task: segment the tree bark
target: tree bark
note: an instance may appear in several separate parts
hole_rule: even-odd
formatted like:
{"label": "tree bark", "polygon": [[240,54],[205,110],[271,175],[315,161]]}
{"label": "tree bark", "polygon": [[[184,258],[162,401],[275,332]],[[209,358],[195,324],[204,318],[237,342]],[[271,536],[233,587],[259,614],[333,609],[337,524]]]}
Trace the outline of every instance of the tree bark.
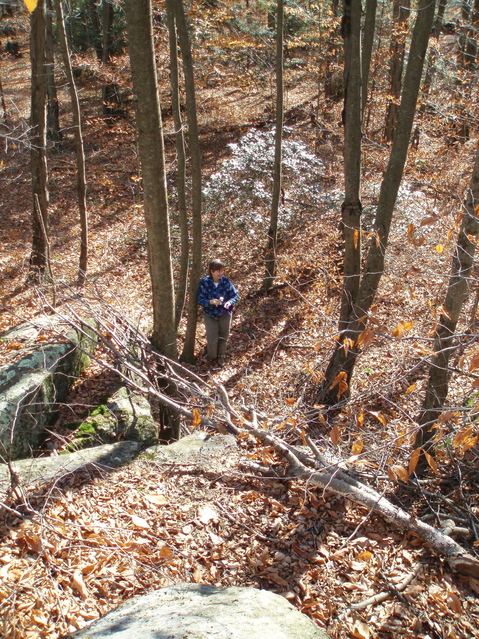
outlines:
{"label": "tree bark", "polygon": [[[422,90],[424,96],[428,96],[431,86],[435,68],[435,63],[438,50],[437,46],[435,46],[430,48],[429,57]],[[431,36],[436,40],[438,46],[440,36],[444,22],[444,16],[447,0],[439,0],[438,10],[434,23]]]}
{"label": "tree bark", "polygon": [[385,140],[389,142],[392,141],[396,127],[399,106],[398,103],[401,92],[401,83],[404,63],[404,59],[406,44],[407,23],[410,12],[410,0],[394,0],[393,19],[394,19],[393,30],[390,49],[390,91],[391,98],[388,103],[385,128]]}
{"label": "tree bark", "polygon": [[183,63],[185,84],[188,133],[192,178],[192,263],[190,273],[190,278],[187,325],[184,345],[181,357],[183,361],[194,362],[194,353],[198,310],[197,299],[197,292],[202,270],[202,198],[201,157],[197,116],[193,64],[189,37],[184,9],[182,0],[174,0],[175,6],[175,14]]}
{"label": "tree bark", "polygon": [[361,217],[362,207],[360,199],[361,181],[361,120],[362,116],[361,99],[361,0],[344,0],[343,35],[345,46],[344,84],[345,92],[343,118],[344,116],[344,161],[345,197],[342,207],[342,228],[344,245],[343,285],[339,329],[341,333],[347,326],[359,292],[361,260]]}
{"label": "tree bark", "polygon": [[113,23],[114,13],[114,8],[112,3],[108,0],[103,0],[102,5],[102,64],[105,65],[109,63],[110,59],[111,33],[111,28]]}
{"label": "tree bark", "polygon": [[174,298],[173,279],[170,250],[170,239],[163,134],[155,59],[150,0],[125,0],[125,6],[133,86],[136,98],[136,119],[140,160],[142,173],[144,196],[144,211],[148,236],[149,262],[152,285],[153,307],[153,329],[152,342],[158,350],[173,359],[177,357],[176,335],[174,319]]}
{"label": "tree bark", "polygon": [[465,67],[470,70],[474,70],[476,68],[477,48],[477,41],[479,25],[479,0],[475,0],[472,11],[471,22],[467,34],[467,39],[465,51]]}
{"label": "tree bark", "polygon": [[476,209],[479,205],[479,149],[478,151],[465,205],[465,210],[452,261],[451,274],[442,312],[435,333],[434,355],[431,362],[425,399],[421,413],[418,420],[421,427],[416,436],[416,447],[427,447],[435,432],[434,426],[441,413],[448,394],[449,371],[448,367],[450,358],[456,347],[454,338],[461,311],[468,296],[471,275],[479,232],[479,222]]}
{"label": "tree bark", "polygon": [[180,104],[177,37],[175,15],[174,0],[167,0],[167,14],[169,38],[170,64],[170,78],[172,97],[172,111],[174,120],[177,163],[177,184],[179,220],[181,240],[180,257],[180,268],[176,292],[175,325],[178,329],[185,303],[188,277],[189,257],[189,240],[186,195],[186,159],[185,144],[181,114]]}
{"label": "tree bark", "polygon": [[[347,324],[341,334],[341,341],[337,346],[327,368],[325,381],[317,396],[315,403],[337,404],[341,396],[348,392],[355,363],[360,347],[360,336],[367,324],[367,316],[375,297],[384,269],[384,264],[388,240],[394,208],[405,165],[425,57],[435,9],[435,3],[428,0],[421,0],[413,33],[401,100],[396,131],[386,172],[382,182],[374,227],[374,237],[370,240],[369,249],[361,280],[356,304],[354,304]],[[341,387],[335,383],[341,372]],[[347,344],[355,346],[345,348],[345,339],[351,340]],[[343,393],[339,393],[342,387]]]}
{"label": "tree bark", "polygon": [[361,99],[362,113],[362,121],[364,124],[364,116],[367,102],[370,67],[373,47],[376,21],[377,0],[366,0],[365,15],[363,34],[362,55],[362,95]]}
{"label": "tree bark", "polygon": [[37,6],[31,15],[30,51],[31,61],[31,131],[30,135],[33,202],[33,229],[32,250],[30,258],[30,265],[33,278],[40,278],[44,275],[50,275],[48,266],[49,262],[49,248],[48,244],[49,226],[49,211],[48,176],[46,154],[46,64],[45,54],[46,46],[46,29],[44,0],[38,0]]}
{"label": "tree bark", "polygon": [[59,122],[59,107],[54,72],[55,67],[54,56],[54,48],[53,27],[52,14],[53,10],[52,5],[52,0],[46,0],[45,6],[46,14],[46,60],[47,82],[47,138],[53,143],[54,147],[58,147],[62,138]]}
{"label": "tree bark", "polygon": [[277,258],[276,254],[278,221],[282,184],[282,145],[284,105],[283,90],[283,40],[284,18],[284,0],[278,0],[277,4],[276,29],[276,115],[275,138],[275,152],[273,174],[273,189],[269,231],[268,232],[268,242],[265,255],[265,262],[266,270],[262,288],[267,291],[272,287],[276,270]]}
{"label": "tree bark", "polygon": [[58,31],[65,71],[69,89],[71,102],[75,143],[77,171],[77,190],[81,233],[80,244],[80,253],[78,279],[78,285],[83,286],[86,278],[88,263],[88,217],[86,197],[86,179],[85,158],[79,101],[73,74],[70,57],[70,53],[66,36],[63,11],[61,0],[56,0],[57,21]]}

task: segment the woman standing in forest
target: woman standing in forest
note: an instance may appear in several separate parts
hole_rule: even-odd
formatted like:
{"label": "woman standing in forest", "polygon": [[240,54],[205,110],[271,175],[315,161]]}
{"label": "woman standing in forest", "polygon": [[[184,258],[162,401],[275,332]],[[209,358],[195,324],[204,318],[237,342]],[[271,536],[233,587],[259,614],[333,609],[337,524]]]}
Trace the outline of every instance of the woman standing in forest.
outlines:
{"label": "woman standing in forest", "polygon": [[236,288],[228,278],[224,276],[224,265],[221,260],[217,259],[210,262],[208,269],[209,275],[201,279],[199,286],[197,300],[204,310],[204,320],[207,339],[207,350],[206,359],[209,363],[216,359],[220,368],[224,365],[224,357],[232,320],[233,308],[239,298]]}

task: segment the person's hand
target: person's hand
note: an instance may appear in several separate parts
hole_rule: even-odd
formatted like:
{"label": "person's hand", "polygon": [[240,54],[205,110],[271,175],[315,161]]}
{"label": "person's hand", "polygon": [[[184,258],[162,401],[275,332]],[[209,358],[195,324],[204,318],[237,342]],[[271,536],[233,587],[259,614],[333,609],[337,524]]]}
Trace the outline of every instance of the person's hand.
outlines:
{"label": "person's hand", "polygon": [[227,301],[226,303],[225,301],[224,308],[226,309],[230,309],[232,305],[231,301]]}
{"label": "person's hand", "polygon": [[221,304],[221,303],[220,299],[211,299],[210,301],[210,305],[217,305],[217,306]]}

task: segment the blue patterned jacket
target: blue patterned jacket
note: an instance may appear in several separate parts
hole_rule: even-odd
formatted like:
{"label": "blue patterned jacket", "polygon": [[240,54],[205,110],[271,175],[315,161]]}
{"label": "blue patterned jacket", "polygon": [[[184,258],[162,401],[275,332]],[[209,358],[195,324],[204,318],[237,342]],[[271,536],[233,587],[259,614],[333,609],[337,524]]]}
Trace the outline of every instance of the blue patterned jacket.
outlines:
{"label": "blue patterned jacket", "polygon": [[[198,304],[202,306],[205,313],[214,318],[222,317],[229,311],[224,308],[224,302],[230,301],[233,306],[239,299],[239,294],[232,282],[227,277],[222,276],[218,283],[218,286],[215,286],[213,279],[210,275],[202,278],[199,285],[197,298]],[[219,298],[224,297],[223,305],[218,306],[209,304],[210,300]],[[230,312],[233,310],[230,306]]]}

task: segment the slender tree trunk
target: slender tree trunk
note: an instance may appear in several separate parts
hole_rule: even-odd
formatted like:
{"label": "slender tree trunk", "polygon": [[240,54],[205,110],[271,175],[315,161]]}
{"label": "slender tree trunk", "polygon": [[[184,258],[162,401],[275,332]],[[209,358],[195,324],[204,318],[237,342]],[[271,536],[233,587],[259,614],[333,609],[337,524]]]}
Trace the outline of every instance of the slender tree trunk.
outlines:
{"label": "slender tree trunk", "polygon": [[86,197],[86,178],[85,159],[80,110],[78,95],[73,75],[68,44],[66,36],[62,4],[61,0],[56,0],[57,22],[58,31],[66,76],[69,88],[73,119],[77,170],[77,190],[81,233],[78,284],[83,287],[86,278],[88,262],[88,217]]}
{"label": "slender tree trunk", "polygon": [[174,0],[167,0],[167,14],[169,37],[170,63],[170,77],[172,96],[172,111],[174,120],[177,161],[177,177],[178,209],[181,239],[180,260],[180,269],[176,293],[175,324],[177,329],[180,322],[185,303],[188,276],[189,258],[189,238],[186,199],[186,158],[183,125],[181,117],[179,85],[178,55],[176,25],[174,4]]}
{"label": "slender tree trunk", "polygon": [[265,255],[265,262],[266,270],[263,285],[263,290],[269,290],[273,284],[276,270],[277,259],[276,254],[278,221],[282,184],[282,144],[284,107],[283,86],[283,45],[284,11],[284,0],[278,0],[277,5],[276,34],[276,116],[275,139],[275,151],[273,175],[273,189],[269,231],[268,232],[268,242]]}
{"label": "slender tree trunk", "polygon": [[439,0],[438,9],[436,17],[433,28],[432,35],[434,38],[439,39],[442,29],[444,22],[444,16],[447,3],[447,0]]}
{"label": "slender tree trunk", "polygon": [[47,81],[47,137],[53,143],[54,147],[58,147],[62,137],[59,122],[59,107],[54,72],[54,55],[53,22],[52,17],[53,9],[51,0],[46,0],[45,4],[46,16],[46,59]]}
{"label": "slender tree trunk", "polygon": [[461,13],[462,23],[458,30],[460,34],[458,44],[457,59],[458,65],[462,68],[467,68],[467,57],[466,53],[468,37],[467,28],[465,25],[469,23],[471,14],[471,6],[468,0],[464,0],[461,4]]}
{"label": "slender tree trunk", "polygon": [[191,48],[184,9],[182,0],[175,0],[175,14],[182,57],[185,83],[187,117],[188,127],[188,140],[189,144],[192,178],[192,263],[190,273],[190,278],[187,325],[184,344],[181,359],[193,363],[198,310],[197,299],[197,292],[202,270],[202,195],[201,172],[201,157],[197,117],[193,63],[192,59]]}
{"label": "slender tree trunk", "polygon": [[345,45],[344,83],[345,91],[343,118],[344,118],[344,155],[345,197],[342,207],[342,228],[344,240],[344,262],[343,285],[339,329],[344,330],[347,326],[359,292],[361,260],[361,216],[362,208],[360,199],[361,181],[361,119],[362,115],[361,100],[361,0],[344,0],[343,36]]}
{"label": "slender tree trunk", "polygon": [[436,41],[435,45],[430,47],[427,67],[424,79],[422,90],[423,95],[426,96],[429,94],[435,69],[435,64],[438,51],[439,40],[444,22],[444,16],[447,0],[439,0],[438,10],[431,34]]}
{"label": "slender tree trunk", "polygon": [[477,47],[477,43],[479,24],[479,0],[475,0],[471,17],[471,23],[467,33],[467,40],[465,54],[465,66],[470,70],[474,70],[476,67]]}
{"label": "slender tree trunk", "polygon": [[158,350],[173,359],[177,358],[176,334],[174,319],[174,296],[173,279],[170,250],[170,239],[163,132],[157,78],[150,0],[125,0],[125,6],[133,86],[136,98],[136,118],[139,152],[142,174],[144,197],[144,210],[148,236],[150,274],[152,282],[153,310],[153,331],[152,342]]}
{"label": "slender tree trunk", "polygon": [[114,15],[114,9],[112,3],[108,0],[103,0],[102,7],[102,64],[107,65],[110,60],[111,31]]}
{"label": "slender tree trunk", "polygon": [[406,44],[407,23],[410,11],[410,0],[394,0],[394,9],[393,13],[394,19],[393,32],[391,40],[390,63],[390,91],[391,99],[389,100],[386,117],[385,136],[385,141],[392,141],[395,131],[398,114],[399,104],[398,104],[401,91],[401,83],[404,63],[404,59]]}
{"label": "slender tree trunk", "polygon": [[413,32],[401,100],[396,131],[386,172],[382,182],[374,228],[374,238],[370,241],[368,254],[361,281],[356,304],[353,306],[347,327],[343,329],[340,340],[329,363],[326,373],[326,380],[318,394],[316,403],[336,404],[339,398],[347,396],[354,367],[361,343],[360,336],[367,323],[367,316],[375,297],[384,269],[384,264],[388,240],[394,208],[406,160],[424,62],[436,4],[427,0],[420,0],[415,26]]}
{"label": "slender tree trunk", "polygon": [[367,102],[370,67],[373,47],[376,21],[377,4],[377,0],[366,0],[362,50],[362,94],[361,98],[362,104],[362,121],[364,124],[364,116]]}
{"label": "slender tree trunk", "polygon": [[479,232],[479,220],[476,209],[479,205],[479,150],[478,150],[472,177],[465,205],[465,210],[452,261],[451,275],[443,307],[444,311],[440,316],[435,335],[434,355],[431,362],[425,399],[419,419],[419,423],[421,427],[416,436],[416,447],[424,447],[432,438],[435,433],[433,427],[440,415],[447,397],[448,389],[449,371],[448,366],[451,355],[456,347],[454,340],[457,325],[461,311],[468,296],[471,275]]}
{"label": "slender tree trunk", "polygon": [[48,177],[46,155],[46,80],[47,76],[45,55],[46,43],[46,29],[44,0],[38,0],[37,6],[31,15],[30,51],[31,59],[31,154],[33,205],[33,236],[30,263],[33,277],[40,277],[44,274],[48,276],[49,253],[48,236],[49,232],[48,187]]}

